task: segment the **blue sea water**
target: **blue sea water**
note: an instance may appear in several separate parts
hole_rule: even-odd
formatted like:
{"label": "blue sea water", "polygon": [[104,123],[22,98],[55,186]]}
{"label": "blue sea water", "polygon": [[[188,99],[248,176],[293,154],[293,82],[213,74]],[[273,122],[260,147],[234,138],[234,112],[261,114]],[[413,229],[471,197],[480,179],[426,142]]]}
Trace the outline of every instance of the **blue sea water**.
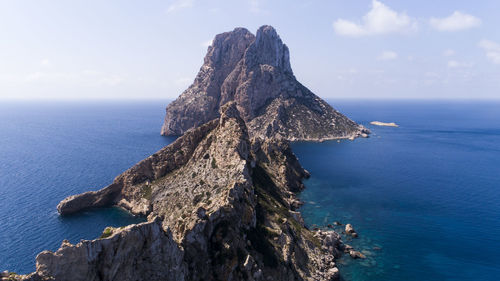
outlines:
{"label": "blue sea water", "polygon": [[[306,203],[302,209],[307,225],[324,226],[335,221],[353,224],[361,237],[347,242],[367,254],[367,260],[353,260],[347,256],[338,261],[345,280],[499,280],[500,271],[500,103],[485,102],[333,101],[335,107],[355,120],[369,127],[373,133],[370,138],[351,141],[312,143],[295,143],[293,147],[303,165],[313,175],[306,183],[307,188],[300,196]],[[25,273],[33,271],[36,254],[45,249],[56,250],[64,238],[74,242],[98,237],[107,225],[119,226],[144,221],[116,208],[99,209],[68,217],[59,217],[56,211],[56,204],[66,196],[100,188],[110,183],[115,176],[174,140],[158,135],[167,101],[108,102],[0,102],[0,268]],[[396,128],[370,126],[369,121],[395,121],[402,127]]]}
{"label": "blue sea water", "polygon": [[20,273],[28,273],[35,270],[35,256],[43,250],[57,250],[64,238],[75,244],[82,239],[94,239],[100,235],[106,226],[121,226],[144,221],[144,218],[132,216],[117,207],[90,211],[67,217],[60,217],[56,210],[57,203],[67,196],[91,190],[97,190],[111,183],[114,177],[138,162],[171,142],[173,138],[159,136],[166,101],[114,102],[0,102],[0,270],[8,270]]}
{"label": "blue sea water", "polygon": [[[375,101],[366,102],[344,101],[335,103],[336,108],[372,130],[371,138],[350,141],[315,143],[295,143],[293,147],[303,166],[311,172],[312,176],[305,184],[307,188],[300,196],[306,202],[302,209],[307,224],[323,227],[336,221],[352,224],[361,236],[355,240],[344,236],[344,241],[367,254],[367,260],[353,260],[347,254],[338,263],[345,280],[500,280],[500,102],[469,102]],[[374,120],[399,123],[399,128],[373,126],[368,123]],[[336,227],[340,232],[343,227]]]}

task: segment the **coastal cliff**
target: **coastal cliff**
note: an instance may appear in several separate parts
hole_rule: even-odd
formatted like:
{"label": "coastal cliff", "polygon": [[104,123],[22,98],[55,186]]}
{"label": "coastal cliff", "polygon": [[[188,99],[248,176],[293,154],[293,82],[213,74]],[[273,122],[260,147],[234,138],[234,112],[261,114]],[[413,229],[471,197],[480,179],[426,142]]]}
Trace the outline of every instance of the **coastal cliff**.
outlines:
{"label": "coastal cliff", "polygon": [[353,138],[366,135],[369,131],[340,113],[296,80],[291,67],[289,49],[282,41],[274,28],[270,26],[261,26],[255,36],[246,29],[238,27],[232,31],[217,35],[209,47],[202,66],[193,83],[174,101],[167,106],[165,120],[161,131],[162,135],[181,135],[188,130],[219,117],[219,108],[229,101],[235,101],[243,119],[247,123],[250,136],[263,137],[280,137],[293,141],[305,140],[314,141],[343,138]]}
{"label": "coastal cliff", "polygon": [[352,247],[343,245],[339,234],[331,230],[308,230],[298,210],[301,204],[296,195],[305,187],[301,181],[309,176],[292,151],[289,142],[299,140],[319,141],[328,139],[366,137],[367,130],[341,114],[298,82],[291,69],[288,49],[271,26],[262,26],[255,36],[243,28],[217,35],[209,49],[203,65],[194,83],[176,100],[168,105],[162,134],[181,135],[176,141],[138,163],[115,178],[110,185],[101,189],[67,197],[57,205],[60,215],[68,215],[92,208],[111,206],[118,206],[134,214],[147,217],[147,222],[120,228],[107,227],[100,238],[93,240],[84,240],[74,245],[65,240],[56,252],[44,251],[36,257],[36,271],[28,275],[13,275],[8,277],[14,280],[59,280],[64,281],[153,280],[338,280],[339,272],[334,260]]}
{"label": "coastal cliff", "polygon": [[235,101],[221,107],[220,118],[188,131],[173,143],[147,158],[117,177],[112,184],[98,191],[68,197],[59,204],[58,211],[64,215],[95,207],[117,205],[134,213],[148,216],[147,222],[122,228],[106,228],[101,238],[72,245],[65,240],[56,252],[44,251],[37,256],[36,272],[26,276],[17,276],[19,280],[257,280],[336,280],[339,276],[334,257],[340,255],[341,241],[339,235],[332,231],[310,231],[304,225],[300,213],[296,211],[299,202],[295,194],[304,188],[301,180],[309,175],[301,166],[290,148],[288,141],[283,139],[263,139],[249,136],[247,127],[238,110]]}

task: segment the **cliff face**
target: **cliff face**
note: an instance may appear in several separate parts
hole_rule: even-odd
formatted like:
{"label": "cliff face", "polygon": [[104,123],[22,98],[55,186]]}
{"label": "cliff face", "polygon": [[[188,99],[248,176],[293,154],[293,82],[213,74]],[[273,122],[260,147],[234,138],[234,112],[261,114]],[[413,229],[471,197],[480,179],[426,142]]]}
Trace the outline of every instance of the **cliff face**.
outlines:
{"label": "cliff face", "polygon": [[340,238],[335,232],[313,232],[304,227],[301,215],[294,209],[299,205],[295,193],[303,188],[302,179],[309,175],[300,165],[286,140],[251,138],[235,102],[230,102],[221,108],[220,118],[188,131],[175,142],[142,161],[116,178],[112,184],[98,191],[68,197],[59,204],[58,210],[63,215],[94,207],[118,205],[134,213],[148,215],[148,222],[121,228],[107,228],[100,239],[79,242],[76,246],[65,241],[57,252],[44,251],[37,256],[37,271],[29,276],[19,277],[28,280],[251,280],[330,280],[338,278],[338,270],[335,266],[334,257],[339,254]]}
{"label": "cliff face", "polygon": [[357,124],[337,111],[297,81],[291,68],[288,48],[281,40],[272,26],[262,26],[255,36],[245,29],[241,28],[217,35],[209,48],[203,64],[193,84],[174,101],[167,106],[165,121],[161,131],[163,135],[181,135],[189,129],[198,126],[218,117],[220,107],[230,101],[235,101],[243,119],[247,123],[250,136],[267,137],[282,137],[289,140],[319,140],[356,137],[369,132],[365,128]]}

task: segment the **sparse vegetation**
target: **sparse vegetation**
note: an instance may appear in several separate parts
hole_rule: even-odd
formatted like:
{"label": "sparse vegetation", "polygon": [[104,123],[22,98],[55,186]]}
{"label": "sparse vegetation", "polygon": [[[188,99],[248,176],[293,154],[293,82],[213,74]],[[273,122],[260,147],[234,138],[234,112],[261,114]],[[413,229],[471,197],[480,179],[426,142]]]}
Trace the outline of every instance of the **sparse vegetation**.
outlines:
{"label": "sparse vegetation", "polygon": [[151,200],[152,194],[152,189],[151,185],[147,185],[147,184],[142,186],[141,195],[144,198],[148,200]]}
{"label": "sparse vegetation", "polygon": [[212,158],[211,165],[214,170],[215,168],[216,170],[217,166],[215,158]]}
{"label": "sparse vegetation", "polygon": [[110,237],[113,233],[113,228],[111,227],[106,227],[103,232],[99,238],[102,239]]}

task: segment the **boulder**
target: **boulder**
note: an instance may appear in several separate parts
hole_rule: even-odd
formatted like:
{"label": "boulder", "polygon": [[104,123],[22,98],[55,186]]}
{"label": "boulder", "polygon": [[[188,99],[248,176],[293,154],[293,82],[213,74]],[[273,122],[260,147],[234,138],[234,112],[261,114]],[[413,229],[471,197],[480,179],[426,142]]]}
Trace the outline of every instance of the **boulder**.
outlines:
{"label": "boulder", "polygon": [[350,235],[355,238],[359,236],[358,235],[354,228],[351,224],[346,224],[345,229],[345,233],[349,235]]}
{"label": "boulder", "polygon": [[364,254],[358,251],[354,250],[351,250],[350,249],[349,254],[353,259],[362,258],[360,259],[364,259],[367,257]]}

